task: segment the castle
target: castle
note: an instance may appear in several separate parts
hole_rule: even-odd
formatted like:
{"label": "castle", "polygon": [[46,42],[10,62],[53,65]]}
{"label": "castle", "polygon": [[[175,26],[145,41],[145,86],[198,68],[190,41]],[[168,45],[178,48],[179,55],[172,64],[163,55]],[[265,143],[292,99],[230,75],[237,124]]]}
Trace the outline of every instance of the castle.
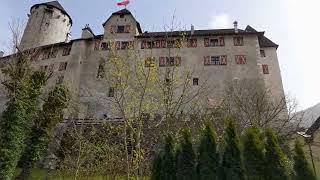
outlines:
{"label": "castle", "polygon": [[[235,79],[249,79],[262,81],[275,97],[283,97],[284,93],[277,53],[278,45],[264,36],[264,32],[260,32],[248,25],[244,30],[238,28],[237,22],[234,23],[234,27],[229,29],[219,29],[197,30],[192,26],[190,30],[184,31],[162,32],[143,32],[139,23],[127,8],[113,13],[103,24],[104,34],[96,36],[87,24],[82,30],[82,36],[78,39],[70,39],[70,34],[72,23],[71,17],[58,1],[54,1],[35,5],[31,7],[28,21],[19,48],[22,50],[39,49],[32,58],[33,67],[54,73],[47,86],[51,87],[58,83],[67,82],[78,101],[81,107],[76,116],[80,118],[105,118],[110,108],[106,102],[102,102],[104,98],[112,98],[112,93],[106,92],[106,88],[97,74],[99,69],[99,60],[102,53],[107,58],[108,50],[108,41],[114,41],[119,51],[125,50],[129,45],[140,51],[143,58],[148,64],[149,51],[152,49],[155,64],[160,68],[171,66],[182,68],[192,67],[196,70],[192,81],[194,88],[205,82],[199,74],[205,72],[209,78],[206,83],[214,84],[215,88],[210,95],[210,99],[217,99],[222,96],[226,81],[231,81]],[[168,47],[173,54],[177,52],[174,41],[180,37],[183,32],[187,38],[187,46],[180,49],[177,56],[168,58]],[[7,56],[0,59],[0,68],[4,68],[11,56]],[[4,103],[5,96],[0,96],[0,103]]]}

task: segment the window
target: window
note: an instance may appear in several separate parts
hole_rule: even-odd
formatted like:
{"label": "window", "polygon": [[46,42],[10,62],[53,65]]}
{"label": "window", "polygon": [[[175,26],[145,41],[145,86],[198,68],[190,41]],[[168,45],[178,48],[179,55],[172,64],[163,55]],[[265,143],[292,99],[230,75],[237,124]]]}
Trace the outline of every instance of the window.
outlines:
{"label": "window", "polygon": [[125,41],[121,42],[121,48],[122,50],[130,48],[129,47],[129,42]]}
{"label": "window", "polygon": [[212,39],[206,38],[204,40],[204,46],[207,47],[212,47],[223,46],[225,45],[224,41],[224,37],[219,37],[221,38],[210,38]]}
{"label": "window", "polygon": [[233,38],[234,42],[234,45],[237,46],[243,46],[244,45],[243,38],[244,37],[235,37]]}
{"label": "window", "polygon": [[108,50],[109,49],[108,44],[109,43],[104,42],[102,43],[101,44],[101,50]]}
{"label": "window", "polygon": [[57,70],[61,71],[66,70],[67,66],[67,62],[60,62],[59,67],[59,69]]}
{"label": "window", "polygon": [[220,65],[220,56],[212,56],[211,59],[211,64],[214,65]]}
{"label": "window", "polygon": [[235,58],[236,64],[241,64],[239,65],[246,64],[246,56],[244,55],[236,55]]}
{"label": "window", "polygon": [[49,65],[48,69],[47,67],[48,72],[52,73],[54,70],[54,64],[50,64],[52,65]]}
{"label": "window", "polygon": [[71,50],[71,46],[67,46],[69,47],[65,47],[63,50],[63,52],[62,56],[65,56],[70,55]]}
{"label": "window", "polygon": [[114,97],[115,92],[115,88],[113,87],[111,87],[109,88],[108,97]]}
{"label": "window", "polygon": [[117,33],[124,33],[125,31],[125,26],[118,26],[117,29]]}
{"label": "window", "polygon": [[171,66],[180,66],[181,64],[181,57],[179,56],[175,56],[177,57],[159,57],[159,65],[160,67]]}
{"label": "window", "polygon": [[210,46],[212,47],[219,46],[219,40],[217,39],[210,39]]}
{"label": "window", "polygon": [[[174,66],[175,64],[175,58],[173,57],[167,57],[167,64],[171,65],[169,66]],[[169,61],[169,62],[168,63],[168,61]]]}
{"label": "window", "polygon": [[171,40],[167,41],[167,47],[170,48],[174,48],[175,46],[175,41],[174,40]]}
{"label": "window", "polygon": [[261,57],[266,57],[265,50],[260,50],[260,53]]}
{"label": "window", "polygon": [[155,57],[148,57],[145,61],[145,67],[154,67],[155,63]]}
{"label": "window", "polygon": [[104,78],[105,74],[104,64],[102,63],[100,63],[98,69],[97,78],[100,79]]}
{"label": "window", "polygon": [[268,65],[264,64],[262,65],[263,73],[264,74],[269,74],[269,72]]}
{"label": "window", "polygon": [[121,13],[120,18],[124,18],[124,14],[122,14]]}
{"label": "window", "polygon": [[39,60],[40,52],[41,51],[36,50],[36,52],[34,52],[31,56],[31,61],[38,61]]}
{"label": "window", "polygon": [[59,50],[55,49],[53,50],[52,50],[50,54],[50,58],[56,58],[58,51]]}
{"label": "window", "polygon": [[204,56],[204,63],[205,67],[207,65],[227,65],[227,57],[226,55],[223,55],[219,56]]}
{"label": "window", "polygon": [[193,48],[197,47],[197,39],[188,39],[187,43],[187,47],[189,47]]}
{"label": "window", "polygon": [[199,84],[199,79],[197,78],[193,78],[193,86],[198,86]]}
{"label": "window", "polygon": [[45,51],[43,54],[42,60],[48,59],[50,56],[50,52]]}
{"label": "window", "polygon": [[58,76],[57,80],[57,84],[62,84],[64,79],[64,76]]}

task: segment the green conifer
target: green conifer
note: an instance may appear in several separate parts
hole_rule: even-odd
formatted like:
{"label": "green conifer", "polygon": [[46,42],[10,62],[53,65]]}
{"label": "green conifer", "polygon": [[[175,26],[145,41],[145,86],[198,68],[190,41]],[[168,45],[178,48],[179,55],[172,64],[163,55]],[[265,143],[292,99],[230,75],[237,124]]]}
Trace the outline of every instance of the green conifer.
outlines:
{"label": "green conifer", "polygon": [[276,136],[270,128],[266,132],[266,142],[265,146],[266,152],[266,171],[265,179],[270,180],[287,180],[289,179],[288,166],[288,160],[279,145],[278,140]]}
{"label": "green conifer", "polygon": [[162,169],[162,159],[163,157],[161,152],[156,152],[153,162],[151,172],[151,180],[162,180],[162,176],[161,175],[162,171],[161,167]]}
{"label": "green conifer", "polygon": [[302,148],[302,144],[301,142],[297,140],[295,144],[295,153],[293,158],[294,160],[294,167],[295,173],[294,180],[316,180],[316,178],[312,169],[306,158],[306,157]]}
{"label": "green conifer", "polygon": [[238,137],[236,133],[235,125],[233,119],[227,117],[225,125],[226,126],[225,130],[224,141],[225,144],[224,151],[222,159],[222,164],[223,174],[221,178],[227,180],[243,180],[244,178],[244,173],[243,166],[241,158],[241,153],[239,145],[239,141]]}
{"label": "green conifer", "polygon": [[196,162],[195,158],[196,158],[191,140],[191,134],[189,129],[186,129],[182,131],[182,133],[183,137],[181,143],[181,148],[179,154],[177,158],[177,180],[195,180],[196,178]]}
{"label": "green conifer", "polygon": [[248,180],[264,180],[265,172],[264,174],[265,168],[265,163],[264,146],[263,142],[259,136],[259,132],[257,128],[249,128],[246,132],[242,140],[243,140],[243,153],[244,167],[246,174]]}
{"label": "green conifer", "polygon": [[209,123],[206,123],[202,130],[202,132],[199,149],[198,164],[198,179],[201,180],[215,180],[218,178],[217,176],[219,165],[219,154],[217,151],[216,135],[211,123],[207,122]]}
{"label": "green conifer", "polygon": [[166,138],[164,149],[164,155],[162,159],[162,175],[163,179],[170,180],[175,180],[176,178],[176,168],[175,163],[176,159],[175,154],[175,145],[173,137],[170,135],[169,134]]}

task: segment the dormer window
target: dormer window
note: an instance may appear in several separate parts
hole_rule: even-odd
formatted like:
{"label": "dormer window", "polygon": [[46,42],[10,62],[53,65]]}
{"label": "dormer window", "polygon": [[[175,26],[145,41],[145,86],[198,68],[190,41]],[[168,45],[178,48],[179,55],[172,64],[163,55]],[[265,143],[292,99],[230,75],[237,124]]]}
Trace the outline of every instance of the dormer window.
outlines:
{"label": "dormer window", "polygon": [[125,26],[118,26],[117,29],[117,33],[124,33],[125,31]]}

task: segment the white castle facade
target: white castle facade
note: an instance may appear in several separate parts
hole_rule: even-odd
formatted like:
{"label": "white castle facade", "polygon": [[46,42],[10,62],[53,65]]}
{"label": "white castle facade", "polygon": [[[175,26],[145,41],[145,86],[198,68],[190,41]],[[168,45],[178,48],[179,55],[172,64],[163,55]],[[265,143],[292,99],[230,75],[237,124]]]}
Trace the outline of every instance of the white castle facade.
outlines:
{"label": "white castle facade", "polygon": [[[277,53],[278,45],[264,36],[264,32],[260,32],[248,26],[244,30],[238,29],[237,24],[231,29],[217,29],[163,32],[143,32],[139,23],[128,9],[124,9],[114,13],[103,23],[104,35],[95,35],[88,25],[82,31],[81,38],[70,40],[72,21],[71,17],[57,1],[32,5],[27,25],[19,48],[25,50],[35,49],[39,50],[32,58],[33,67],[54,73],[48,84],[48,89],[58,83],[67,83],[80,106],[74,116],[78,118],[103,118],[110,113],[110,105],[102,99],[112,98],[107,89],[113,87],[106,87],[97,74],[99,69],[100,56],[108,57],[109,50],[107,42],[114,41],[118,50],[123,51],[130,45],[140,52],[143,58],[147,60],[152,49],[152,57],[155,57],[154,64],[160,68],[165,68],[169,66],[176,66],[180,68],[193,68],[195,71],[192,83],[195,89],[203,83],[210,83],[214,88],[209,95],[209,99],[219,99],[223,94],[226,82],[236,79],[251,79],[255,81],[260,81],[270,90],[274,97],[283,97],[284,93]],[[181,33],[185,34],[188,42],[186,47],[179,48],[179,53],[174,44],[175,40],[179,38]],[[11,56],[0,58],[0,67],[4,68]],[[205,82],[200,75],[204,73],[209,77]],[[5,103],[5,96],[3,94],[0,98],[1,105]],[[168,48],[173,56],[168,58]]]}

